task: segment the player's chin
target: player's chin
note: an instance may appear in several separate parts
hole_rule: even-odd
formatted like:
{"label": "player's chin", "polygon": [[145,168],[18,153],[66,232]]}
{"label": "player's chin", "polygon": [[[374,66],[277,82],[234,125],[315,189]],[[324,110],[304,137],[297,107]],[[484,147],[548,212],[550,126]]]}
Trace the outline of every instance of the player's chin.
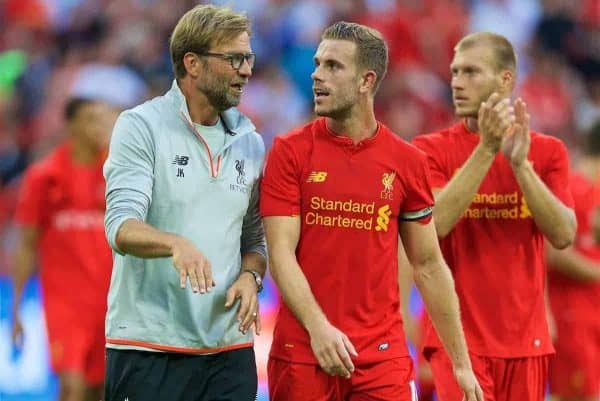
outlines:
{"label": "player's chin", "polygon": [[318,116],[322,117],[326,117],[330,115],[331,114],[329,109],[321,105],[315,104],[314,107],[314,113]]}
{"label": "player's chin", "polygon": [[226,97],[227,103],[230,109],[230,107],[237,107],[239,104],[241,100],[241,94],[232,95],[230,94]]}
{"label": "player's chin", "polygon": [[476,118],[478,115],[478,109],[477,109],[470,107],[465,107],[455,106],[455,115],[460,118]]}

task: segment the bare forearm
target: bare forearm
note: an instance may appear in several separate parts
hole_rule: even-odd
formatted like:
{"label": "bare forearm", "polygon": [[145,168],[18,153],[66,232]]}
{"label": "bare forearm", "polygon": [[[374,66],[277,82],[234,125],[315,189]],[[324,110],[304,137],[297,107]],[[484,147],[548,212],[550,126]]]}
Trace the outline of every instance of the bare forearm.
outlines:
{"label": "bare forearm", "polygon": [[172,249],[175,242],[182,238],[174,234],[161,231],[145,223],[132,219],[128,219],[122,224],[118,231],[116,239],[116,243],[119,249],[128,254],[143,258],[150,258],[167,257],[172,256]]}
{"label": "bare forearm", "polygon": [[414,345],[418,343],[418,327],[415,319],[410,312],[410,294],[414,282],[413,273],[413,269],[405,252],[402,241],[399,241],[398,260],[398,280],[400,295],[400,311],[407,340]]}
{"label": "bare forearm", "polygon": [[434,209],[434,217],[436,224],[436,228],[439,238],[445,237],[453,228],[470,205],[476,193],[495,158],[495,154],[486,150],[481,146],[477,146],[469,158],[448,183],[436,196],[436,205]]}
{"label": "bare forearm", "polygon": [[546,244],[547,248],[546,251],[548,264],[552,269],[560,272],[573,279],[585,282],[596,281],[600,280],[600,265],[599,263],[584,256],[571,247],[561,250],[556,249],[550,246],[550,244]]}
{"label": "bare forearm", "polygon": [[271,274],[278,287],[283,300],[303,326],[308,331],[322,321],[327,320],[324,314],[311,291],[310,286],[298,263],[294,254],[270,252],[270,268]]}
{"label": "bare forearm", "polygon": [[260,274],[263,278],[266,272],[266,261],[265,257],[261,254],[254,252],[247,252],[242,255],[242,259],[241,264],[242,270],[247,269],[253,270]]}
{"label": "bare forearm", "polygon": [[12,276],[14,287],[14,292],[13,313],[17,311],[20,307],[22,299],[22,294],[25,286],[28,281],[35,273],[35,260],[36,262],[35,250],[30,248],[23,244],[20,244],[16,252],[15,261],[12,271]]}
{"label": "bare forearm", "polygon": [[429,315],[443,345],[452,361],[455,368],[470,368],[471,364],[460,318],[460,313],[458,299],[455,291],[453,279],[449,269],[442,261],[441,266],[436,262],[437,266],[425,267],[419,267],[415,274],[415,283],[422,297]]}
{"label": "bare forearm", "polygon": [[413,274],[413,270],[403,246],[402,241],[399,241],[398,248],[398,280],[400,295],[400,311],[404,321],[411,318],[409,311],[410,293],[414,281]]}
{"label": "bare forearm", "polygon": [[529,209],[536,224],[553,246],[559,249],[563,249],[571,244],[574,240],[576,229],[576,221],[574,212],[563,204],[547,187],[534,170],[530,162],[525,160],[520,166],[514,169],[515,176],[525,197]]}

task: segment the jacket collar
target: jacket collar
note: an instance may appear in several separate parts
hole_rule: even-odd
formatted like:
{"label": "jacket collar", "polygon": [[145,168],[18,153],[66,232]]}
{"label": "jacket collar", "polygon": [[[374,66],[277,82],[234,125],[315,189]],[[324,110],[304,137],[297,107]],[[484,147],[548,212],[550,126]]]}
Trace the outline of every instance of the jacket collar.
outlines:
{"label": "jacket collar", "polygon": [[[236,136],[257,131],[256,128],[251,121],[236,108],[233,107],[221,113],[220,116],[226,131],[231,136]],[[187,121],[188,125],[192,124],[192,120],[190,115],[184,95],[179,87],[176,79],[174,79],[170,90],[166,93],[165,97],[172,101],[175,107]]]}

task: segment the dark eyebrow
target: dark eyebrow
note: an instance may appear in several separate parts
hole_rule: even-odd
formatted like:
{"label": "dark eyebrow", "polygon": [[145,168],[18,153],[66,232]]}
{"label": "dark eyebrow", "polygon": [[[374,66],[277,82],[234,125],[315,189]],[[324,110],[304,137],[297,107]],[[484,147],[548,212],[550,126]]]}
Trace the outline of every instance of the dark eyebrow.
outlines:
{"label": "dark eyebrow", "polygon": [[313,61],[316,65],[317,62],[320,63],[335,65],[344,67],[346,65],[340,61],[336,59],[329,58],[324,60],[319,59],[316,55],[314,58],[313,56]]}
{"label": "dark eyebrow", "polygon": [[450,65],[450,69],[451,71],[460,70],[480,70],[480,67],[474,64],[468,64],[458,65],[452,64]]}

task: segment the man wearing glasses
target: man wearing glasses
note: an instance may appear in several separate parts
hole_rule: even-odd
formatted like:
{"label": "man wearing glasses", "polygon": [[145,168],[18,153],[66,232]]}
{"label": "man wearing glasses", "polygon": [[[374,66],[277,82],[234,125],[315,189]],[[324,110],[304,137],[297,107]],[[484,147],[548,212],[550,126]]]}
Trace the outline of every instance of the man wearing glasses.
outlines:
{"label": "man wearing glasses", "polygon": [[172,88],[165,94],[121,114],[114,128],[109,154],[105,167],[107,209],[105,219],[107,237],[115,252],[106,323],[107,364],[106,381],[106,401],[136,400],[255,400],[257,388],[257,377],[251,329],[260,332],[257,294],[262,288],[262,279],[266,268],[263,230],[258,211],[258,184],[264,157],[264,145],[253,124],[235,108],[251,75],[255,57],[250,47],[248,18],[225,8],[203,5],[191,9],[180,19],[171,36],[170,49],[175,76]]}

